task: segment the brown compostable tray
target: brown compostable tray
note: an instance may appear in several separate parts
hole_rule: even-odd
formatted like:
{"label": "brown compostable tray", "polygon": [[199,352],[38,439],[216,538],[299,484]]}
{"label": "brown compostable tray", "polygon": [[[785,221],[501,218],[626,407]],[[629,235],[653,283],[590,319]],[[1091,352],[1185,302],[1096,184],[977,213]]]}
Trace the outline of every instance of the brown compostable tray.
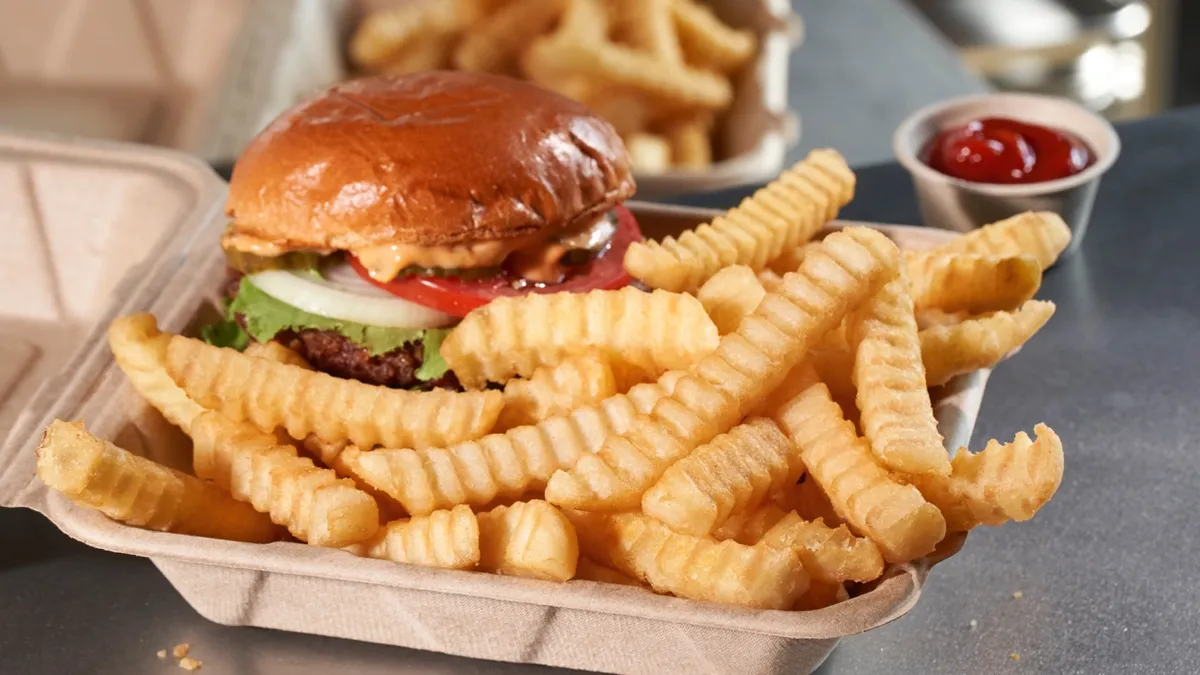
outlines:
{"label": "brown compostable tray", "polygon": [[[204,164],[178,153],[142,147],[0,134],[0,198],[6,227],[20,234],[3,254],[2,273],[24,280],[21,293],[6,293],[0,303],[0,332],[7,336],[0,382],[0,420],[9,419],[22,407],[0,452],[0,505],[36,509],[71,537],[98,548],[149,558],[199,614],[222,624],[257,626],[376,642],[479,658],[622,673],[689,672],[755,674],[816,669],[841,638],[877,627],[902,616],[916,603],[930,566],[924,561],[891,567],[877,587],[835,607],[806,612],[752,610],[657,595],[640,589],[578,581],[564,584],[395,564],[296,543],[255,545],[148,531],[121,525],[52,493],[34,476],[35,450],[43,428],[54,418],[86,420],[93,433],[168,465],[185,469],[190,465],[188,440],[134,396],[109,353],[103,331],[113,316],[140,311],[154,312],[165,330],[186,332],[215,314],[214,302],[225,264],[217,241],[223,226],[224,185]],[[935,410],[949,448],[968,443],[988,375],[980,371],[941,389]],[[661,234],[711,218],[713,211],[631,203],[648,234]],[[904,246],[927,247],[955,234],[917,228],[878,226]],[[37,309],[49,298],[56,311]]]}

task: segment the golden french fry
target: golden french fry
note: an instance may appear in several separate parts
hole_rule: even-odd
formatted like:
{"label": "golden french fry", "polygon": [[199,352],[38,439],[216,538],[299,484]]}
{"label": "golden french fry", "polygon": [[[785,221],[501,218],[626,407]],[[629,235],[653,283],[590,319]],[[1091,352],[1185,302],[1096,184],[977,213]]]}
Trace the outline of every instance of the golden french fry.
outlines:
{"label": "golden french fry", "polygon": [[170,422],[186,431],[194,419],[206,411],[203,407],[190,399],[183,390],[179,388],[166,371],[166,355],[171,336],[160,333],[155,319],[151,314],[141,313],[114,319],[108,328],[108,341],[117,363],[134,389]]}
{"label": "golden french fry", "polygon": [[783,282],[782,276],[769,269],[760,270],[756,275],[757,278],[767,292],[776,292],[782,286]]}
{"label": "golden french fry", "polygon": [[751,314],[765,296],[767,292],[751,268],[741,265],[734,265],[720,270],[705,282],[698,291],[696,296],[710,316],[721,335],[735,332],[742,319]]}
{"label": "golden french fry", "polygon": [[629,429],[638,418],[671,392],[682,373],[674,371],[665,375],[656,383],[635,385],[627,394],[614,396],[594,404],[583,406],[564,415],[547,418],[533,426],[522,427],[443,449],[382,449],[366,452],[351,447],[342,456],[348,471],[361,480],[400,502],[410,514],[423,514],[461,504],[482,507],[493,503],[499,498],[514,499],[542,486],[556,470],[572,467],[582,455],[597,451],[606,439]]}
{"label": "golden french fry", "polygon": [[979,453],[970,453],[965,448],[959,449],[952,461],[953,473],[947,478],[930,476],[911,477],[912,482],[928,500],[943,511],[949,531],[967,531],[978,525],[1000,525],[1011,520],[1022,521],[1030,519],[1054,494],[1063,479],[1064,461],[1061,441],[1052,429],[1043,424],[1035,425],[1036,442],[1023,432],[1018,433],[1011,443],[1003,444],[993,438]]}
{"label": "golden french fry", "polygon": [[624,140],[630,156],[630,164],[636,172],[648,174],[664,173],[671,168],[671,146],[668,140],[662,136],[655,134],[643,132],[632,133]]}
{"label": "golden french fry", "polygon": [[565,0],[566,4],[558,27],[552,39],[583,44],[596,44],[605,42],[610,25],[610,18],[607,3],[603,0]]}
{"label": "golden french fry", "polygon": [[597,114],[609,122],[624,139],[647,129],[652,111],[646,98],[633,92],[614,91],[610,88],[606,88],[587,99],[587,104]]}
{"label": "golden french fry", "polygon": [[786,378],[789,371],[820,338],[842,320],[844,314],[897,274],[899,255],[893,243],[879,232],[863,228],[847,228],[826,238],[821,249],[807,257],[800,270],[787,276],[779,293],[768,293],[752,315],[743,320],[737,332],[721,338],[716,351],[700,360],[678,383],[672,396],[659,400],[652,412],[620,436],[609,438],[596,454],[582,456],[573,468],[553,474],[546,488],[546,500],[561,506],[611,511],[636,508],[643,494],[671,464],[737,423]]}
{"label": "golden french fry", "polygon": [[807,590],[809,579],[793,551],[741,545],[733,541],[716,542],[710,539],[679,534],[651,517],[638,513],[604,514],[573,511],[568,513],[578,533],[581,552],[599,562],[646,581],[656,592],[673,594],[680,597],[768,609],[789,609],[797,598]]}
{"label": "golden french fry", "polygon": [[402,75],[444,69],[449,65],[456,41],[456,35],[446,34],[415,39],[379,69],[381,73],[392,75]]}
{"label": "golden french fry", "polygon": [[806,475],[795,485],[777,494],[774,499],[775,504],[783,511],[780,518],[788,512],[794,511],[806,520],[815,520],[820,519],[832,527],[836,527],[844,522],[833,506],[821,485],[814,479]]}
{"label": "golden french fry", "polygon": [[665,66],[652,55],[616,43],[565,40],[557,37],[536,40],[524,56],[522,63],[527,70],[564,75],[579,75],[598,81],[609,87],[619,87],[638,91],[659,101],[661,105],[674,109],[722,110],[732,101],[732,87],[727,79],[713,72],[683,66]]}
{"label": "golden french fry", "polygon": [[264,343],[254,342],[248,345],[242,353],[246,355],[292,365],[304,368],[311,369],[311,365],[297,352],[275,341],[269,341]]}
{"label": "golden french fry", "polygon": [[1072,232],[1060,216],[1051,212],[1026,212],[972,231],[930,251],[906,252],[910,264],[921,264],[921,258],[945,255],[971,255],[1008,257],[1027,256],[1035,258],[1043,270],[1053,264],[1070,243]]}
{"label": "golden french fry", "polygon": [[450,510],[440,510],[427,515],[389,522],[370,540],[353,546],[349,550],[357,555],[415,565],[453,569],[472,569],[479,563],[481,556],[481,538],[476,516],[469,507],[460,506]]}
{"label": "golden french fry", "polygon": [[719,527],[711,533],[716,540],[725,540],[730,539],[745,545],[756,545],[768,531],[778,522],[786,516],[788,512],[773,502],[768,502],[753,510],[743,511],[732,516]]}
{"label": "golden french fry", "polygon": [[642,497],[642,510],[680,533],[704,537],[722,525],[734,513],[754,510],[772,494],[787,485],[794,484],[804,470],[796,448],[770,419],[754,418],[718,436],[668,468],[654,485]]}
{"label": "golden french fry", "polygon": [[196,402],[236,420],[250,422],[262,431],[273,432],[276,427],[284,427],[293,438],[303,439],[311,433],[327,441],[348,440],[364,448],[380,444],[395,447],[436,447],[479,437],[490,431],[504,403],[500,391],[455,393],[444,390],[417,392],[377,387],[238,353],[180,336],[172,336],[167,351],[167,368],[173,379]]}
{"label": "golden french fry", "polygon": [[[273,522],[286,526],[293,535],[312,544],[337,547],[363,540],[374,533],[378,524],[378,508],[370,496],[356,489],[351,481],[339,479],[334,472],[316,467],[310,459],[298,457],[295,446],[280,443],[273,431],[261,431],[250,425],[227,419],[192,402],[168,375],[166,363],[174,336],[159,333],[154,318],[146,313],[115,319],[109,330],[110,346],[134,388],[193,439],[193,468],[199,478],[210,480],[239,500],[249,502],[255,509],[268,514]],[[245,360],[274,365],[273,361],[224,349]]]}
{"label": "golden french fry", "polygon": [[504,406],[493,431],[500,432],[520,426],[534,424],[550,417],[564,415],[579,407],[614,396],[617,392],[617,384],[612,369],[597,352],[576,356],[568,356],[557,364],[536,369],[529,379],[514,379],[509,381],[503,390]]}
{"label": "golden french fry", "polygon": [[918,311],[932,307],[947,312],[966,312],[976,314],[999,310],[1012,310],[1033,297],[1041,284],[1042,268],[1033,256],[999,257],[950,254],[913,258],[907,265],[913,302]]}
{"label": "golden french fry", "polygon": [[927,502],[916,488],[899,483],[881,466],[865,440],[859,437],[851,424],[842,418],[841,412],[813,371],[808,370],[801,379],[791,384],[799,393],[776,411],[774,418],[799,448],[810,477],[820,483],[840,517],[877,545],[888,562],[905,562],[929,553],[945,535],[945,520],[937,508]]}
{"label": "golden french fry", "polygon": [[868,539],[857,537],[844,525],[833,527],[827,526],[822,520],[806,521],[793,511],[782,518],[762,537],[761,543],[769,547],[794,550],[805,568],[814,581],[832,584],[847,581],[867,582],[877,578],[883,573],[883,559],[877,546]]}
{"label": "golden french fry", "polygon": [[673,0],[624,0],[618,3],[622,35],[630,46],[648,52],[665,64],[674,65],[681,65],[685,62],[672,17],[672,8]]}
{"label": "golden french fry", "polygon": [[37,451],[36,473],[45,484],[78,504],[96,509],[115,520],[147,529],[249,542],[269,542],[279,539],[282,532],[269,518],[204,481],[150,461],[89,434],[81,423],[56,420],[47,429]]}
{"label": "golden french fry", "polygon": [[295,446],[279,444],[273,435],[261,432],[249,425],[230,420],[213,410],[197,417],[186,431],[193,440],[193,468],[198,476],[226,489],[235,497],[270,515],[272,521],[287,527],[294,537],[315,545],[337,548],[363,541],[375,534],[379,523],[379,510],[375,501],[367,494],[357,489],[352,480],[339,477],[334,471],[318,467],[307,457],[299,457]]}
{"label": "golden french fry", "polygon": [[693,296],[664,292],[646,293],[635,288],[577,293],[532,294],[495,300],[469,313],[442,343],[441,354],[464,386],[478,388],[490,381],[505,382],[516,375],[529,378],[537,367],[556,364],[564,358],[596,350],[616,369],[628,364],[656,377],[668,370],[686,368],[717,347],[718,332],[699,302]]}
{"label": "golden french fry", "polygon": [[676,122],[668,126],[665,134],[670,143],[672,164],[677,168],[694,171],[707,169],[713,162],[713,149],[710,134],[712,125],[709,116],[701,116]]}
{"label": "golden french fry", "polygon": [[599,564],[584,556],[579,556],[574,579],[637,587],[642,588],[642,583],[626,574]]}
{"label": "golden french fry", "polygon": [[852,314],[847,323],[848,336],[855,349],[853,376],[861,425],[872,450],[885,466],[904,473],[950,475],[949,458],[938,431],[926,382],[912,300],[908,293],[906,275],[902,272],[900,276],[886,285]]}
{"label": "golden french fry", "polygon": [[925,366],[927,385],[934,386],[942,385],[956,375],[994,366],[1015,349],[1030,339],[1053,315],[1055,308],[1053,302],[1030,300],[1014,312],[997,312],[985,317],[965,320],[955,325],[928,328],[919,332],[922,360]]}
{"label": "golden french fry", "polygon": [[478,514],[481,556],[478,569],[488,572],[554,581],[567,581],[575,576],[579,550],[575,529],[563,513],[545,501],[532,500],[498,507],[488,512]]}
{"label": "golden french fry", "polygon": [[940,326],[951,326],[956,325],[971,317],[963,312],[948,313],[938,309],[926,308],[916,311],[916,318],[919,331],[923,331],[929,328]]}
{"label": "golden french fry", "polygon": [[780,275],[797,270],[805,255],[819,246],[819,242],[814,241],[810,241],[793,248],[786,250],[768,264],[766,269]]}
{"label": "golden french fry", "polygon": [[814,579],[806,593],[801,596],[791,608],[796,611],[807,611],[825,608],[849,599],[849,595],[844,585],[840,583],[831,583],[821,582]]}
{"label": "golden french fry", "polygon": [[745,64],[754,53],[756,46],[755,36],[749,31],[732,29],[720,21],[709,8],[692,0],[677,0],[671,5],[680,41],[689,61],[724,72],[733,71]]}
{"label": "golden french fry", "polygon": [[545,33],[563,13],[565,0],[517,0],[503,5],[493,14],[466,33],[454,52],[453,59],[455,68],[460,70],[499,73],[511,73],[516,69],[518,58],[530,36]]}
{"label": "golden french fry", "polygon": [[417,39],[454,33],[469,26],[482,15],[482,6],[477,0],[438,0],[431,2],[407,2],[371,13],[359,24],[350,42],[349,49],[351,60],[361,67],[367,69],[381,68]]}
{"label": "golden french fry", "polygon": [[677,291],[694,291],[721,268],[736,264],[747,265],[758,272],[785,251],[793,249],[810,238],[853,197],[855,178],[842,157],[833,150],[814,150],[803,160],[735,207],[711,222],[660,241],[635,242],[627,250],[624,263],[630,274],[655,288]]}

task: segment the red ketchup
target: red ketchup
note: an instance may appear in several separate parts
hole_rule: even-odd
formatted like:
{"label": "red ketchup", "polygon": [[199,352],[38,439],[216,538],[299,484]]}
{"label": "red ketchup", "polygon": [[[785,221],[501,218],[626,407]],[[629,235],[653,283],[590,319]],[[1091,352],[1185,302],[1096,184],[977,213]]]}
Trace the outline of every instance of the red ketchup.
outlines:
{"label": "red ketchup", "polygon": [[984,118],[942,131],[934,138],[925,151],[926,163],[939,172],[966,181],[996,184],[1036,183],[1064,178],[1078,173],[1093,163],[1095,155],[1082,140],[1067,132],[1005,118]]}

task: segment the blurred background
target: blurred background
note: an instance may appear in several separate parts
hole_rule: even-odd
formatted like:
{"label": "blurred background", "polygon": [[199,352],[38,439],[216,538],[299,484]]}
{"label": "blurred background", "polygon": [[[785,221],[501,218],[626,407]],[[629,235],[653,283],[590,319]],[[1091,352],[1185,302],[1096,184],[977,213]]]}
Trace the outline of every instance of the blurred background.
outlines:
{"label": "blurred background", "polygon": [[[946,97],[995,90],[1038,92],[1071,98],[1116,121],[1137,118],[1200,100],[1200,48],[1186,36],[1200,34],[1200,6],[1184,0],[795,0],[694,1],[710,8],[727,29],[754,37],[755,55],[726,73],[717,65],[695,63],[686,22],[679,25],[689,68],[707,67],[732,85],[733,101],[686,119],[702,125],[711,140],[711,154],[685,166],[674,159],[669,141],[683,112],[665,122],[654,97],[638,99],[652,108],[631,124],[629,135],[644,151],[642,175],[663,175],[664,183],[644,182],[650,190],[687,191],[756,180],[815,146],[836,146],[856,165],[891,160],[890,134],[900,120],[916,108]],[[225,170],[251,136],[282,109],[314,90],[362,71],[401,68],[393,63],[365,68],[349,59],[347,45],[366,16],[398,3],[374,0],[0,0],[0,125],[160,145],[191,151]],[[474,29],[429,22],[413,33],[423,46],[441,45],[439,68],[458,64],[455,50]],[[630,92],[617,77],[578,95],[608,103]],[[609,39],[629,47],[618,0],[612,0]],[[505,66],[512,74],[537,78],[519,58]],[[554,34],[551,23],[534,32]]]}

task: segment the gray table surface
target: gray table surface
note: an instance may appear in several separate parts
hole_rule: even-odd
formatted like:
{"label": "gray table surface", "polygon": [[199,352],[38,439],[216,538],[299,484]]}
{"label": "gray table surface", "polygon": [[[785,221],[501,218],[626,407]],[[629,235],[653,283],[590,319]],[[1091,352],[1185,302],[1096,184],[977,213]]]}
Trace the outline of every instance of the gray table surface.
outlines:
{"label": "gray table surface", "polygon": [[[1020,355],[994,373],[981,413],[975,438],[1005,437],[1045,420],[1061,434],[1067,450],[1066,479],[1054,500],[1033,522],[973,533],[964,552],[936,570],[919,605],[909,615],[884,628],[845,640],[821,671],[831,673],[1191,673],[1200,664],[1200,525],[1194,516],[1200,503],[1200,419],[1194,409],[1200,378],[1200,284],[1195,262],[1200,232],[1193,221],[1200,202],[1200,112],[1196,108],[1121,128],[1124,154],[1105,181],[1082,252],[1049,273],[1041,296],[1058,302],[1059,313]],[[0,510],[0,673],[176,673],[175,665],[155,659],[154,651],[188,641],[208,673],[302,675],[343,671],[357,673],[539,673],[550,669],[474,661],[390,647],[209,623],[193,612],[148,561],[96,551],[69,540],[37,514],[21,510]],[[860,171],[859,198],[844,212],[847,218],[918,223],[910,185],[900,168],[890,165]],[[693,203],[729,206],[743,191],[689,199]]]}
{"label": "gray table surface", "polygon": [[794,163],[815,147],[835,147],[855,166],[892,160],[891,133],[910,112],[944,98],[986,91],[988,86],[964,67],[954,53],[953,46],[922,17],[901,0],[792,0],[792,6],[801,15],[807,31],[802,46],[790,57],[788,106],[800,114],[802,132],[798,144],[788,155]]}

